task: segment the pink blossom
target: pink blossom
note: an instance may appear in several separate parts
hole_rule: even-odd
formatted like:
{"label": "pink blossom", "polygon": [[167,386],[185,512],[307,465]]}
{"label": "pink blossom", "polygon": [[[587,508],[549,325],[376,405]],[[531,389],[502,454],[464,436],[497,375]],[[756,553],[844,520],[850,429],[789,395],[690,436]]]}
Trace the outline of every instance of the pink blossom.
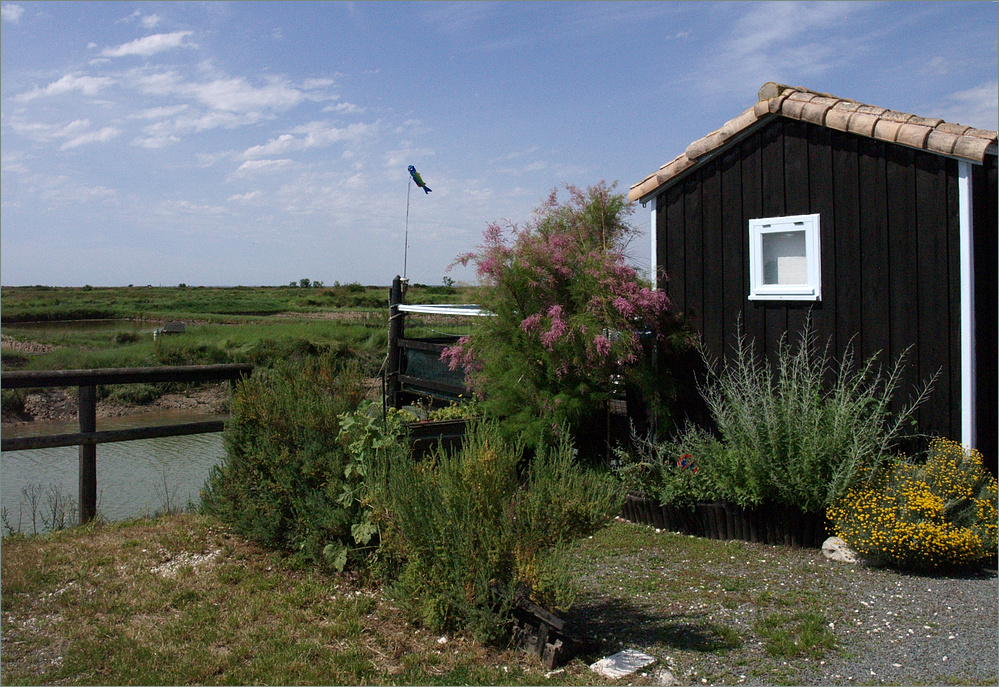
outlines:
{"label": "pink blossom", "polygon": [[618,296],[613,302],[613,304],[621,314],[627,317],[633,315],[635,312],[635,306],[625,298]]}
{"label": "pink blossom", "polygon": [[540,313],[534,313],[523,320],[520,325],[522,330],[529,333],[537,329],[542,318]]}
{"label": "pink blossom", "polygon": [[604,335],[599,335],[593,338],[594,347],[599,355],[605,357],[609,356],[611,352],[611,343]]}

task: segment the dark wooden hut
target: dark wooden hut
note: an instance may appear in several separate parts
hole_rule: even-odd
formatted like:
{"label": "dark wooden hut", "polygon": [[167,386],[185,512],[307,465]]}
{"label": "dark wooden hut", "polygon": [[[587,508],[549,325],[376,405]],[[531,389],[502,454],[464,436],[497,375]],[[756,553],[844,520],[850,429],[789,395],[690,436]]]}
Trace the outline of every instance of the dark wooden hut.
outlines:
{"label": "dark wooden hut", "polygon": [[886,363],[908,350],[904,391],[939,372],[934,390],[918,416],[922,431],[955,439],[981,450],[994,474],[997,460],[997,290],[997,133],[907,114],[803,89],[767,82],[760,91],[757,103],[721,128],[690,144],[685,152],[631,188],[630,197],[651,209],[654,272],[676,308],[688,315],[710,353],[719,358],[731,353],[739,323],[758,351],[772,357],[782,336],[798,334],[809,312],[819,343],[830,342],[833,357],[841,357],[850,341],[861,360],[879,352]]}

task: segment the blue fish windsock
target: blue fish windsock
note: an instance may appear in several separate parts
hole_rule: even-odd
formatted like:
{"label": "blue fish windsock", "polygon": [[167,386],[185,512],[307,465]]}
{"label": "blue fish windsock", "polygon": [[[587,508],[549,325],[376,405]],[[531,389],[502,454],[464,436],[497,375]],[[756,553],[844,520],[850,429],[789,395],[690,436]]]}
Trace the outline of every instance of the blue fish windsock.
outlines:
{"label": "blue fish windsock", "polygon": [[433,190],[426,185],[420,174],[413,165],[409,165],[408,170],[413,180],[419,188],[423,189],[425,193],[429,193]]}

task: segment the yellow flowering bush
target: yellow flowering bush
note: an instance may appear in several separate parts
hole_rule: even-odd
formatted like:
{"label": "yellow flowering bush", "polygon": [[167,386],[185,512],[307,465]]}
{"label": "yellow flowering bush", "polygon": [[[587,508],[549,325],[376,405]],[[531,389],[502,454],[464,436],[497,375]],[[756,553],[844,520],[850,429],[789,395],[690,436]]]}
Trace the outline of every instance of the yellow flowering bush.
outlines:
{"label": "yellow flowering bush", "polygon": [[928,457],[924,465],[899,459],[877,472],[866,471],[850,490],[827,510],[837,535],[845,539],[862,557],[885,562],[901,569],[930,570],[972,566],[997,554],[997,481],[983,467],[981,454],[954,441],[938,438],[931,442]]}

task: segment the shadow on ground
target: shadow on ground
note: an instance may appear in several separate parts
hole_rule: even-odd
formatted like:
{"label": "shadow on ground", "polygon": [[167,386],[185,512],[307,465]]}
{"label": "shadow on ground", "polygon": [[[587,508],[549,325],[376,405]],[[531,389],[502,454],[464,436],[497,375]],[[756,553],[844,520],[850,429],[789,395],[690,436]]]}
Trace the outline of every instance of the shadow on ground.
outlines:
{"label": "shadow on ground", "polygon": [[589,662],[627,648],[649,649],[657,646],[666,649],[716,653],[722,653],[740,646],[739,637],[733,630],[705,620],[705,613],[659,614],[652,610],[619,598],[582,599],[568,612],[563,614],[568,632],[579,641],[578,657]]}

